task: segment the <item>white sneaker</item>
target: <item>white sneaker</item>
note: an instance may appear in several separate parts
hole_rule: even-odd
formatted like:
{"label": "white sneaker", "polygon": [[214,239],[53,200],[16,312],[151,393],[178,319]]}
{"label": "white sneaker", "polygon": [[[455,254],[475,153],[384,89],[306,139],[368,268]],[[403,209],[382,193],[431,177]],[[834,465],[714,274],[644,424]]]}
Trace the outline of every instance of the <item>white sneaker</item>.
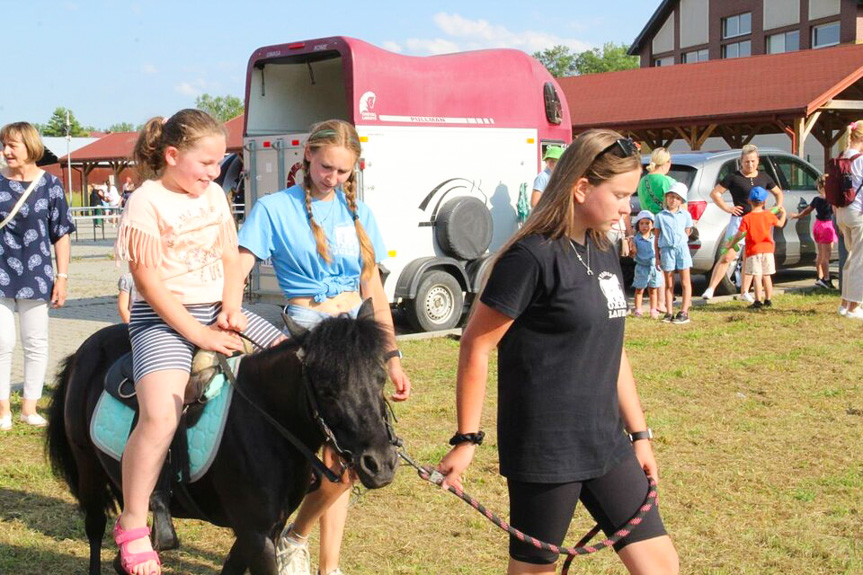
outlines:
{"label": "white sneaker", "polygon": [[12,418],[10,413],[0,418],[0,431],[6,431],[11,430],[12,426]]}
{"label": "white sneaker", "polygon": [[[325,575],[343,575],[342,570],[341,572],[340,568],[336,568],[335,570],[331,571],[327,574]],[[318,575],[322,575],[320,570],[317,571]]]}
{"label": "white sneaker", "polygon": [[701,297],[706,300],[709,300],[713,298],[714,294],[714,288],[712,288],[708,287],[703,293]]}
{"label": "white sneaker", "polygon": [[749,303],[754,303],[755,299],[751,292],[747,292],[743,294],[741,294],[741,299]]}
{"label": "white sneaker", "polygon": [[30,415],[26,415],[22,413],[20,416],[20,421],[32,426],[37,427],[44,427],[47,425],[47,421],[40,415],[36,413]]}
{"label": "white sneaker", "polygon": [[848,311],[844,315],[844,317],[851,319],[859,320],[863,320],[863,308],[858,306],[855,309]]}
{"label": "white sneaker", "polygon": [[842,305],[841,304],[838,308],[837,312],[840,316],[844,316],[843,317],[847,315],[848,311],[846,307]]}
{"label": "white sneaker", "polygon": [[311,575],[311,566],[310,555],[307,544],[301,544],[288,537],[293,524],[287,524],[278,538],[276,550],[276,556],[278,572],[279,575]]}

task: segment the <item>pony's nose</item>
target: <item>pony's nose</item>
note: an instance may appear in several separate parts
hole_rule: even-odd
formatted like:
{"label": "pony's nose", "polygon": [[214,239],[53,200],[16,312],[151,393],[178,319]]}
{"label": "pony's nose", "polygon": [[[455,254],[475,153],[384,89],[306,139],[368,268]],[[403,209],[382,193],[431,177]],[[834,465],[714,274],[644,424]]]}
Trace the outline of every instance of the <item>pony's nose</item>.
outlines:
{"label": "pony's nose", "polygon": [[388,449],[381,453],[367,453],[362,456],[359,461],[359,466],[361,473],[376,487],[381,487],[390,483],[393,479],[395,470],[398,464],[398,455],[394,449]]}

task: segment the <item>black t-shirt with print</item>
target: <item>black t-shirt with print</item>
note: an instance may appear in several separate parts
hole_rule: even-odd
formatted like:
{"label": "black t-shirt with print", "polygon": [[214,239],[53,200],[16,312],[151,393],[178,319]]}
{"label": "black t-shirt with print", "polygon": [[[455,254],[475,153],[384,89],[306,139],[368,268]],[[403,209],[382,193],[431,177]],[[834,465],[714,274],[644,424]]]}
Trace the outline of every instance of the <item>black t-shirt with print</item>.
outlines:
{"label": "black t-shirt with print", "polygon": [[623,431],[617,395],[617,383],[623,345],[626,304],[619,261],[614,249],[601,250],[588,238],[590,275],[572,250],[577,249],[584,263],[588,264],[588,249],[564,239],[554,240],[534,234],[518,241],[495,264],[480,301],[515,320],[498,345],[498,433],[501,474],[513,480],[546,483],[578,481],[602,476],[632,449]]}
{"label": "black t-shirt with print", "polygon": [[759,172],[756,176],[751,178],[743,175],[739,170],[725,176],[720,183],[724,188],[728,189],[731,194],[734,206],[739,206],[744,208],[743,214],[749,213],[751,209],[749,202],[749,193],[753,187],[760,186],[769,191],[773,189],[776,185],[772,178],[763,172]]}

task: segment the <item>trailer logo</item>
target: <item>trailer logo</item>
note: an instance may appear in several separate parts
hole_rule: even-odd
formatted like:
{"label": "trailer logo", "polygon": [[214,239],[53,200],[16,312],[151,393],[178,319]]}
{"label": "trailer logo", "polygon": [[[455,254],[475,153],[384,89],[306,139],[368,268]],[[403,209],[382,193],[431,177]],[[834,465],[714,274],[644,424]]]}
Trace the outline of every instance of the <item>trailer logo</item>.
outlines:
{"label": "trailer logo", "polygon": [[373,110],[376,103],[376,96],[374,92],[368,91],[361,95],[359,102],[359,107],[360,115],[363,120],[377,121],[377,115]]}

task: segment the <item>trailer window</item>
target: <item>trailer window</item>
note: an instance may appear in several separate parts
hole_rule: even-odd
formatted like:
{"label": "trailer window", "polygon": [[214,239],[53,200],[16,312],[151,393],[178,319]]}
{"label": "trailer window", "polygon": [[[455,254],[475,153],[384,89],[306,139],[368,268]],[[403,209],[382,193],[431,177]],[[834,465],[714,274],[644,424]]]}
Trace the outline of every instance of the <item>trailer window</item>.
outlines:
{"label": "trailer window", "polygon": [[550,82],[544,83],[544,97],[546,118],[549,123],[557,125],[561,124],[562,120],[562,104],[553,84]]}

